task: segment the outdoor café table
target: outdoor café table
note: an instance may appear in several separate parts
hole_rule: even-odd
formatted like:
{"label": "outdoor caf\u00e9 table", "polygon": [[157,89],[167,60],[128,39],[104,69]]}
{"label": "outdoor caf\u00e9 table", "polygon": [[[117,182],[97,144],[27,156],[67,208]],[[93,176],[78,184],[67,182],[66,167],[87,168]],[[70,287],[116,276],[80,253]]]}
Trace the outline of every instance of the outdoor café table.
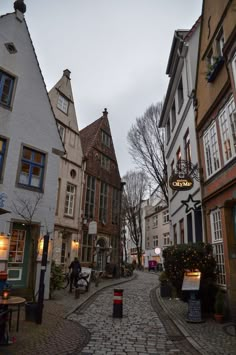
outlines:
{"label": "outdoor caf\u00e9 table", "polygon": [[6,309],[8,309],[8,306],[17,306],[17,325],[16,330],[18,333],[19,329],[19,325],[20,313],[20,309],[21,305],[25,303],[26,301],[26,299],[21,297],[15,296],[11,296],[7,299],[2,299],[2,296],[0,299],[0,305],[6,306]]}

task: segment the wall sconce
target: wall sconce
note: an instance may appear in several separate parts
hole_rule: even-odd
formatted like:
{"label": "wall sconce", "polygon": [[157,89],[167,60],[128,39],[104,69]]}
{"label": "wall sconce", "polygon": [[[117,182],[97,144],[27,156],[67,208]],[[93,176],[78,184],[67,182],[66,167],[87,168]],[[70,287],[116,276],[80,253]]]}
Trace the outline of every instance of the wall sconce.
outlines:
{"label": "wall sconce", "polygon": [[3,233],[1,233],[0,238],[0,260],[7,260],[8,258],[8,252],[10,244],[10,240],[9,236],[8,236]]}

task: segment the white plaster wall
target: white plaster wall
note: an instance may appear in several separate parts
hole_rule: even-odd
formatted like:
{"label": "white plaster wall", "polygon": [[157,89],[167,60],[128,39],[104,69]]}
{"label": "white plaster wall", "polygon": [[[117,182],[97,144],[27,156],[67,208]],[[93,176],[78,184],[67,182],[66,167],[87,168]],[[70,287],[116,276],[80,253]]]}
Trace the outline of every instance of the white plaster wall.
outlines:
{"label": "white plaster wall", "polygon": [[[14,13],[0,18],[0,67],[11,74],[17,77],[17,83],[13,103],[12,110],[10,110],[0,107],[0,134],[9,139],[6,163],[4,173],[3,184],[0,184],[0,192],[5,192],[8,197],[5,204],[5,208],[11,211],[10,215],[6,214],[2,216],[0,220],[2,225],[9,226],[8,220],[13,219],[21,219],[12,210],[12,201],[16,201],[16,197],[33,200],[35,196],[35,192],[18,187],[16,184],[17,175],[22,144],[24,144],[46,153],[46,162],[43,191],[43,197],[32,221],[40,223],[42,227],[41,233],[44,234],[48,231],[52,234],[54,227],[54,219],[57,189],[57,181],[59,170],[59,156],[52,153],[52,148],[63,151],[63,149],[49,101],[44,83],[31,44],[26,27],[25,22],[18,21]],[[13,42],[17,50],[17,54],[9,54],[4,45],[7,42]],[[47,273],[46,284],[48,285],[49,279],[49,273]],[[48,297],[48,287],[47,285],[45,296]]]}

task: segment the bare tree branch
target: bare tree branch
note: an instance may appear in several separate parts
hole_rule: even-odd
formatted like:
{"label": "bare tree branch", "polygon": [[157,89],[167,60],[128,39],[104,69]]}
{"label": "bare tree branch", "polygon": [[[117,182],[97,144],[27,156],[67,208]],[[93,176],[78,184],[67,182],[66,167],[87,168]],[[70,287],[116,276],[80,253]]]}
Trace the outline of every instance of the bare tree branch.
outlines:
{"label": "bare tree branch", "polygon": [[147,186],[147,176],[142,172],[129,171],[122,179],[125,183],[122,203],[123,215],[126,221],[129,231],[131,239],[135,245],[137,250],[138,261],[138,265],[141,266],[142,248],[143,237],[142,234],[142,225],[141,204],[144,199]]}
{"label": "bare tree branch", "polygon": [[144,115],[136,119],[136,123],[133,125],[128,133],[129,152],[137,166],[144,171],[151,179],[154,184],[157,191],[160,191],[166,203],[168,203],[168,194],[166,174],[167,174],[167,164],[165,158],[165,141],[164,130],[158,126],[162,110],[162,103],[157,103],[156,105],[152,105],[145,111]]}

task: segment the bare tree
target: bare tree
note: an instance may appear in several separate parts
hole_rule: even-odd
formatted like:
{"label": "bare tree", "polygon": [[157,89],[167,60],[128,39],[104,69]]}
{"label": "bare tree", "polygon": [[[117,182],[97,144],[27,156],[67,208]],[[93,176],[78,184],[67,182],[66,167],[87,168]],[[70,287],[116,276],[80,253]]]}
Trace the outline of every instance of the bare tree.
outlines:
{"label": "bare tree", "polygon": [[146,175],[142,172],[130,171],[124,176],[122,180],[126,183],[124,187],[123,199],[123,203],[122,205],[126,222],[129,230],[130,236],[132,241],[135,245],[137,252],[138,266],[141,266],[142,248],[143,241],[142,230],[142,217],[141,213],[142,201],[144,200],[147,184],[147,179]]}
{"label": "bare tree", "polygon": [[136,123],[133,125],[128,133],[129,152],[137,166],[145,172],[151,180],[152,184],[154,183],[155,187],[154,187],[159,193],[159,197],[163,199],[168,204],[167,172],[167,165],[165,157],[164,145],[165,141],[164,130],[159,127],[159,123],[163,105],[160,102],[155,105],[153,104],[145,111],[144,115],[136,119]]}
{"label": "bare tree", "polygon": [[39,193],[35,193],[32,198],[27,198],[16,196],[15,201],[12,201],[12,211],[19,216],[25,221],[26,228],[29,233],[31,241],[31,266],[30,270],[31,270],[29,282],[30,287],[32,290],[32,296],[34,300],[35,295],[35,291],[34,289],[35,285],[36,271],[36,267],[37,249],[38,245],[37,240],[33,234],[33,219],[40,203],[43,197],[43,195]]}

